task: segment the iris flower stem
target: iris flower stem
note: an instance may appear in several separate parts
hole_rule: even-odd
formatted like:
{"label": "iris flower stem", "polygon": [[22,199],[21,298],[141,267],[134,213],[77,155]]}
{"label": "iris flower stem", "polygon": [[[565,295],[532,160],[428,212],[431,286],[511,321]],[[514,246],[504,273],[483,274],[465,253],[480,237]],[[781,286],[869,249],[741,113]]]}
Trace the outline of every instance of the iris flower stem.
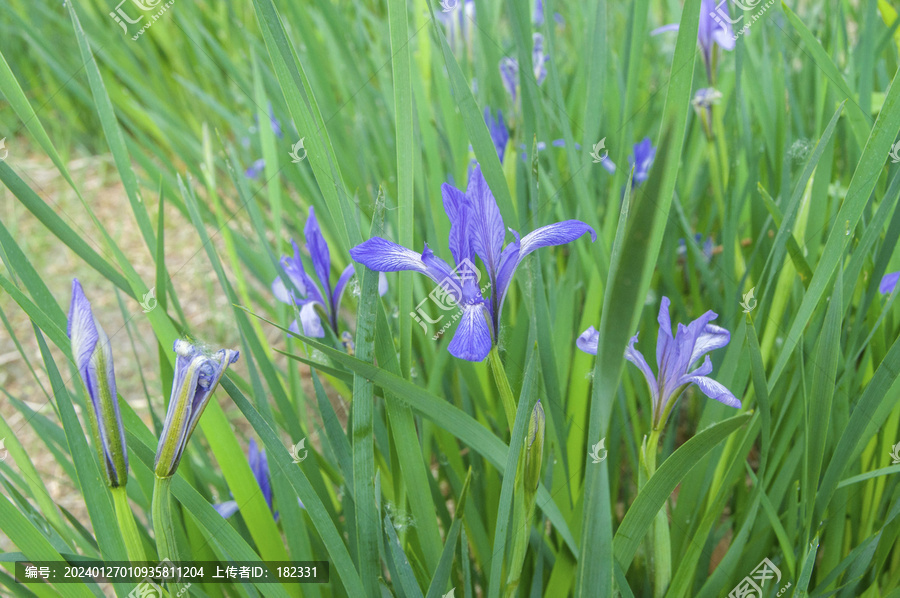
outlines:
{"label": "iris flower stem", "polygon": [[127,492],[124,486],[120,486],[111,489],[114,501],[117,519],[126,547],[128,556],[131,561],[144,561],[146,558],[142,543],[136,525],[133,512],[128,503]]}
{"label": "iris flower stem", "polygon": [[509,427],[511,432],[515,423],[516,403],[501,360],[497,346],[493,346],[490,352],[489,358],[492,372],[500,393]]}
{"label": "iris flower stem", "polygon": [[[660,598],[664,597],[671,579],[671,560],[670,533],[666,508],[664,504],[654,519],[651,540],[653,557],[652,566],[654,581],[654,598]],[[654,427],[645,446],[644,463],[646,480],[650,479],[656,470],[656,460],[661,429]],[[666,421],[670,409],[666,408],[662,422]]]}
{"label": "iris flower stem", "polygon": [[[156,476],[152,501],[152,520],[157,543],[157,551],[160,560],[169,559],[173,561],[178,561],[177,545],[175,537],[175,530],[171,512],[171,495],[170,491],[171,477],[162,477]],[[181,593],[181,584],[170,582],[170,591],[177,596]]]}

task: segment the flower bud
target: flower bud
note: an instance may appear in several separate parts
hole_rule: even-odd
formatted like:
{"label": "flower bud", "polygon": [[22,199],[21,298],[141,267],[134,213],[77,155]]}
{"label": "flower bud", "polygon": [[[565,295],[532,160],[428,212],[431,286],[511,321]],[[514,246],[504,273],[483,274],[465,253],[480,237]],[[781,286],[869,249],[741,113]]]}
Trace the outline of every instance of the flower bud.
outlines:
{"label": "flower bud", "polygon": [[534,494],[540,482],[542,462],[542,458],[545,430],[545,414],[539,399],[533,409],[530,417],[528,431],[525,441],[525,457],[524,484],[526,496]]}
{"label": "flower bud", "polygon": [[211,355],[183,340],[177,340],[173,346],[177,355],[171,396],[163,429],[158,446],[155,465],[155,472],[158,477],[165,478],[174,475],[191,435],[222,376],[229,365],[238,360],[239,352],[231,350],[220,350]]}
{"label": "flower bud", "polygon": [[109,339],[92,312],[91,307],[78,280],[73,279],[72,296],[68,318],[67,333],[70,339],[73,357],[90,402],[88,412],[95,445],[107,483],[111,487],[126,486],[128,469],[127,448],[117,398],[113,360]]}

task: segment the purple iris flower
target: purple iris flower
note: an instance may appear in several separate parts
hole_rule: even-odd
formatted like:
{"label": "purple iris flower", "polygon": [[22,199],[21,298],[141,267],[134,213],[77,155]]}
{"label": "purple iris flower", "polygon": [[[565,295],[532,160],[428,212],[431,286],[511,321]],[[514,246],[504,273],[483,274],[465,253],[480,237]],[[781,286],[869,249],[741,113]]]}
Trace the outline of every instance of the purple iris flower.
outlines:
{"label": "purple iris flower", "polygon": [[[514,104],[517,99],[518,72],[519,70],[517,59],[513,58],[505,57],[500,60],[499,68],[503,84],[510,96]],[[543,83],[547,75],[547,69],[546,64],[550,57],[543,52],[543,36],[539,33],[533,33],[533,44],[532,61],[534,77],[539,86]]]}
{"label": "purple iris flower", "polygon": [[248,178],[255,179],[261,174],[265,167],[265,159],[257,159],[245,172],[245,174]]}
{"label": "purple iris flower", "polygon": [[509,131],[504,121],[502,113],[498,108],[497,113],[497,119],[493,118],[490,108],[485,108],[484,115],[485,121],[487,125],[493,142],[495,146],[501,163],[503,162],[506,147],[510,136]]}
{"label": "purple iris flower", "polygon": [[[544,17],[543,0],[536,0],[534,17],[533,18],[533,24],[538,27],[543,25],[544,21]],[[557,12],[554,15],[554,19],[558,25],[563,26],[565,22],[561,14]]]}
{"label": "purple iris flower", "polygon": [[[504,247],[505,229],[501,213],[480,169],[477,165],[471,174],[466,192],[445,183],[441,187],[445,211],[450,222],[449,248],[457,266],[454,270],[442,259],[434,255],[427,244],[421,254],[377,236],[351,249],[353,259],[376,271],[387,272],[411,270],[423,273],[436,282],[447,296],[462,309],[459,325],[448,347],[449,352],[455,357],[470,361],[481,361],[487,356],[498,337],[500,315],[505,297],[516,269],[526,255],[539,248],[570,243],[588,231],[596,241],[596,233],[589,225],[577,220],[569,220],[542,227],[522,237],[510,229],[516,240]],[[490,283],[490,296],[485,300],[478,285],[481,275],[474,263],[475,254],[479,257],[488,272]]]}
{"label": "purple iris flower", "polygon": [[634,171],[632,185],[636,187],[646,181],[649,177],[649,171],[655,159],[656,150],[653,145],[649,137],[645,137],[640,143],[635,144],[632,155],[629,158],[629,164],[634,167]]}
{"label": "purple iris flower", "polygon": [[[268,102],[268,108],[270,123],[273,133],[279,138],[283,138],[283,134],[280,122],[275,116],[273,107],[271,102]],[[258,116],[254,115],[254,125],[250,127],[250,133],[256,133],[259,122]],[[249,139],[247,139],[248,145],[249,143]]]}
{"label": "purple iris flower", "polygon": [[[294,256],[282,256],[281,261],[283,271],[300,295],[295,294],[293,289],[289,289],[282,277],[277,277],[272,284],[273,294],[278,300],[291,305],[296,304],[300,309],[300,322],[303,328],[303,335],[320,338],[325,336],[325,331],[322,325],[321,316],[325,316],[329,327],[338,335],[338,325],[337,320],[340,303],[348,282],[355,272],[352,263],[343,270],[336,285],[332,287],[330,279],[331,262],[329,248],[317,221],[313,207],[311,205],[304,231],[306,243],[319,285],[307,274],[302,262],[298,245],[292,240]],[[383,275],[379,280],[379,294],[384,295],[387,290],[387,282]],[[292,331],[299,332],[298,324],[295,320],[290,327]]]}
{"label": "purple iris flower", "polygon": [[[249,444],[248,459],[253,475],[257,482],[271,512],[276,521],[278,520],[278,513],[273,510],[273,494],[268,463],[265,450],[260,451],[254,439],[251,439]],[[222,517],[229,518],[239,511],[237,501],[231,500],[225,502],[212,505]]]}
{"label": "purple iris flower", "polygon": [[442,0],[441,4],[442,8],[441,12],[436,13],[437,18],[445,25],[447,41],[456,53],[467,48],[471,54],[472,47],[472,31],[474,27],[476,14],[474,0],[465,0],[461,3],[457,0]]}
{"label": "purple iris flower", "polygon": [[274,134],[279,138],[283,138],[283,134],[280,123],[274,114],[274,110],[270,101],[268,105],[270,121],[270,124]]}
{"label": "purple iris flower", "polygon": [[[672,337],[669,310],[670,300],[663,296],[658,316],[659,329],[656,353],[658,375],[654,375],[643,355],[634,347],[639,335],[632,337],[625,351],[625,358],[640,369],[644,375],[651,393],[653,405],[653,428],[658,429],[665,421],[673,404],[688,385],[695,384],[708,397],[735,408],[741,408],[741,403],[725,386],[706,376],[712,372],[712,364],[707,353],[726,346],[730,340],[730,332],[709,322],[718,316],[710,310],[687,326],[679,324],[676,336]],[[578,338],[576,345],[584,352],[597,355],[599,332],[592,326]],[[703,365],[692,371],[688,370],[704,355]]]}
{"label": "purple iris flower", "polygon": [[[712,69],[712,63],[714,44],[725,50],[732,51],[735,46],[735,39],[732,24],[742,19],[743,15],[737,19],[731,20],[727,2],[721,2],[718,6],[715,0],[701,0],[698,34],[698,40],[703,56],[709,81],[713,82]],[[679,24],[669,24],[651,31],[651,36],[670,31],[678,31]]]}
{"label": "purple iris flower", "polygon": [[[715,245],[712,238],[706,238],[705,242],[702,233],[695,233],[694,238],[697,243],[702,245],[702,253],[706,262],[711,261],[715,249]],[[681,238],[679,241],[679,246],[677,252],[679,258],[686,256],[687,252],[687,247],[685,239]]]}
{"label": "purple iris flower", "polygon": [[128,461],[127,448],[118,402],[112,352],[108,336],[92,313],[91,305],[77,279],[73,279],[72,296],[68,318],[67,334],[71,341],[71,348],[74,360],[90,401],[88,412],[96,448],[109,487],[125,486],[127,482]]}
{"label": "purple iris flower", "polygon": [[887,295],[893,292],[900,280],[900,271],[896,272],[890,273],[883,277],[880,283],[879,289],[880,293]]}

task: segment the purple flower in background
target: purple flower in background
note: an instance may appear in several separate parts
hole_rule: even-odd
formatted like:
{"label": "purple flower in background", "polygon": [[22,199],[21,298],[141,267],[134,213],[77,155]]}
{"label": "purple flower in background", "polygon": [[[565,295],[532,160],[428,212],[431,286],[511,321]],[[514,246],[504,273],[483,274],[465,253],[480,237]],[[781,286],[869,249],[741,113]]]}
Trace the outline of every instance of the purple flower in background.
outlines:
{"label": "purple flower in background", "polygon": [[[354,273],[354,266],[350,264],[343,270],[335,286],[331,286],[330,275],[331,265],[329,248],[318,224],[313,207],[311,205],[304,230],[306,244],[319,285],[307,274],[302,262],[298,245],[292,240],[294,256],[282,256],[281,261],[283,273],[295,288],[290,289],[281,275],[272,282],[272,292],[278,300],[291,305],[296,304],[300,309],[300,321],[305,336],[320,338],[326,336],[320,316],[325,316],[329,327],[338,335],[337,319],[340,303],[347,284]],[[386,279],[382,276],[379,281],[379,294],[384,295],[388,289]],[[299,328],[295,320],[290,327],[292,331],[299,332]]]}
{"label": "purple flower in background", "polygon": [[543,51],[543,43],[544,45],[543,35],[539,33],[533,33],[533,40],[532,63],[534,71],[534,75],[538,85],[541,85],[547,76],[546,62],[550,59]]}
{"label": "purple flower in background", "polygon": [[[696,233],[693,238],[698,244],[702,244],[702,253],[704,258],[707,263],[711,260],[715,249],[715,244],[711,238],[706,238],[705,242],[702,233]],[[685,257],[687,253],[687,245],[685,239],[681,238],[679,241],[679,246],[677,252],[678,257],[681,258]]]}
{"label": "purple flower in background", "polygon": [[[268,102],[268,110],[270,122],[270,125],[274,134],[279,138],[283,138],[283,132],[279,121],[275,116],[273,107],[271,102]],[[256,133],[259,122],[258,115],[254,115],[254,125],[249,128],[250,133]],[[246,139],[248,145],[250,139]]]}
{"label": "purple flower in background", "polygon": [[274,114],[274,110],[270,101],[268,105],[270,121],[271,126],[274,134],[279,138],[283,138],[283,135],[280,123],[277,119]]}
{"label": "purple flower in background", "polygon": [[[698,43],[701,49],[709,81],[713,81],[712,61],[715,44],[727,51],[733,50],[735,46],[735,38],[731,24],[744,17],[742,16],[735,20],[730,18],[727,2],[722,2],[718,6],[715,0],[701,0],[701,6],[698,31]],[[651,31],[651,36],[670,31],[678,31],[679,24],[670,24]]]}
{"label": "purple flower in background", "polygon": [[504,87],[511,97],[513,104],[515,104],[517,97],[518,71],[518,61],[513,58],[505,57],[500,60],[499,66],[502,82]]}
{"label": "purple flower in background", "polygon": [[261,174],[265,167],[265,159],[257,159],[245,172],[245,174],[248,178],[255,179]]}
{"label": "purple flower in background", "polygon": [[[411,270],[423,273],[437,283],[439,287],[462,311],[458,327],[448,347],[449,352],[458,358],[470,361],[482,361],[496,342],[499,329],[499,319],[505,297],[516,269],[526,255],[539,248],[570,243],[589,231],[594,241],[597,234],[589,225],[577,220],[570,220],[541,227],[521,238],[515,231],[511,231],[516,240],[504,247],[505,229],[501,213],[480,169],[476,167],[472,172],[465,192],[445,183],[442,187],[444,208],[450,222],[449,248],[457,266],[453,271],[446,262],[433,254],[427,244],[421,254],[377,236],[351,249],[353,259],[376,271],[387,272]],[[490,297],[484,298],[478,284],[481,275],[473,261],[477,254],[488,272],[490,283]]]}
{"label": "purple flower in background", "polygon": [[896,272],[890,273],[883,277],[880,283],[879,290],[881,294],[889,294],[893,292],[900,280],[900,271]]}
{"label": "purple flower in background", "polygon": [[[536,0],[533,20],[533,24],[538,27],[543,25],[544,21],[544,17],[543,0]],[[565,22],[561,14],[557,12],[554,15],[554,19],[558,25],[563,26]]]}
{"label": "purple flower in background", "polygon": [[493,142],[495,146],[501,163],[503,162],[506,146],[509,140],[510,135],[503,118],[502,112],[498,109],[496,119],[493,118],[490,108],[485,108],[484,115],[485,121],[487,125]]}
{"label": "purple flower in background", "polygon": [[472,31],[475,25],[475,0],[465,0],[461,3],[457,0],[442,0],[442,12],[435,13],[437,17],[445,26],[447,40],[454,52],[459,52],[466,48],[472,53]]}
{"label": "purple flower in background", "polygon": [[[251,439],[249,444],[248,457],[248,461],[252,472],[257,482],[271,512],[276,521],[278,520],[278,515],[273,508],[273,494],[268,463],[265,450],[260,451],[254,439]],[[213,506],[222,517],[229,518],[239,511],[237,501],[231,500],[221,503],[214,504]]]}
{"label": "purple flower in background", "polygon": [[632,155],[629,158],[629,164],[634,167],[634,171],[632,185],[636,187],[646,181],[649,176],[649,171],[655,159],[656,150],[653,145],[649,137],[645,137],[641,142],[635,144]]}
{"label": "purple flower in background", "polygon": [[[503,57],[500,62],[499,68],[503,85],[509,94],[514,104],[517,100],[518,78],[519,66],[516,58]],[[539,33],[533,33],[533,40],[532,64],[534,77],[538,85],[543,83],[547,75],[546,62],[550,59],[543,51],[543,36]]]}
{"label": "purple flower in background", "polygon": [[[653,428],[656,429],[665,422],[674,403],[687,386],[695,383],[708,397],[735,408],[741,408],[741,403],[725,386],[706,376],[712,372],[712,364],[707,353],[726,346],[730,340],[730,332],[709,322],[718,316],[712,310],[687,325],[679,324],[676,335],[672,337],[669,310],[670,300],[663,296],[658,316],[659,329],[656,353],[658,374],[654,375],[643,355],[633,347],[638,339],[637,333],[630,341],[625,351],[625,358],[640,369],[644,375],[651,393],[653,405]],[[599,332],[592,326],[578,338],[576,345],[584,352],[597,355]],[[703,364],[693,371],[689,371],[693,364],[705,356]]]}
{"label": "purple flower in background", "polygon": [[88,413],[97,451],[109,487],[125,486],[127,482],[128,461],[126,440],[118,403],[112,353],[109,339],[100,324],[93,315],[90,303],[86,297],[78,280],[73,278],[72,297],[68,317],[67,334],[71,341],[72,355],[89,399]]}

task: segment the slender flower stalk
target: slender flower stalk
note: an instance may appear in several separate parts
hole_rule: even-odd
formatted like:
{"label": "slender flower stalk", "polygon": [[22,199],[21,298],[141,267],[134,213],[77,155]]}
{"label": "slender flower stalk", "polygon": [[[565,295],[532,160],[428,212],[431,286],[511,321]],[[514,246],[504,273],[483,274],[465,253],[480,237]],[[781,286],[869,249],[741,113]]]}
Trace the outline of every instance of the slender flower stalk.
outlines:
{"label": "slender flower stalk", "polygon": [[516,595],[527,550],[537,491],[540,481],[545,429],[545,414],[539,399],[532,410],[526,435],[522,449],[524,455],[520,455],[516,479],[516,493],[513,506],[513,545],[510,558],[510,564],[506,584],[506,597],[511,598]]}
{"label": "slender flower stalk", "polygon": [[510,431],[513,428],[515,419],[516,403],[504,368],[500,357],[498,348],[495,346],[490,349],[490,364],[493,375],[501,397],[501,399]]}
{"label": "slender flower stalk", "polygon": [[[470,361],[483,361],[497,343],[500,316],[505,298],[517,267],[527,255],[539,248],[569,243],[587,233],[596,241],[596,233],[589,225],[577,220],[570,220],[541,227],[521,238],[517,232],[511,231],[516,240],[503,248],[506,230],[498,206],[478,166],[472,172],[465,192],[445,183],[442,187],[444,207],[451,224],[449,246],[457,266],[454,270],[442,259],[436,256],[426,244],[421,254],[380,237],[374,237],[351,249],[353,259],[376,271],[385,272],[412,270],[424,274],[437,283],[451,301],[462,308],[462,317],[447,350],[455,357]],[[490,282],[490,295],[486,299],[478,285],[481,274],[473,262],[476,254],[487,269]]]}
{"label": "slender flower stalk", "polygon": [[74,278],[72,286],[72,296],[68,318],[67,333],[71,341],[72,354],[89,401],[88,417],[103,474],[114,499],[119,526],[123,534],[129,558],[136,561],[144,559],[144,553],[132,511],[128,505],[126,487],[128,476],[128,458],[125,434],[118,403],[112,351],[109,339],[93,312],[78,280]]}

